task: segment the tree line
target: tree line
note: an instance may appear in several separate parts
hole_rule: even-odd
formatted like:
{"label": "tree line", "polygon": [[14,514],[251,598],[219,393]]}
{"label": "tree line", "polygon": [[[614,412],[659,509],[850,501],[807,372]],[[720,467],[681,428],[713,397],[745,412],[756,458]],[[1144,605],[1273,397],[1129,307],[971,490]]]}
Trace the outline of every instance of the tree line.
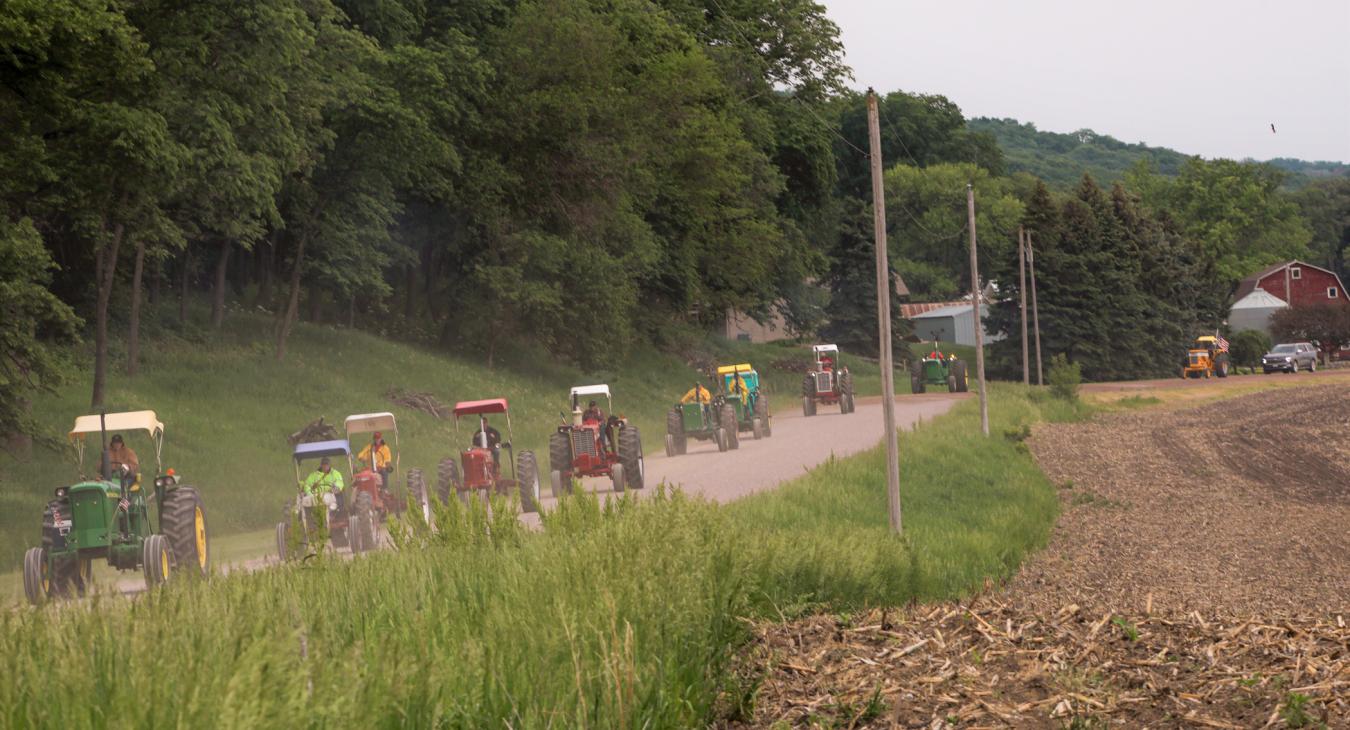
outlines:
{"label": "tree line", "polygon": [[[125,374],[138,371],[143,311],[176,301],[181,321],[195,298],[210,302],[209,328],[222,328],[233,302],[271,313],[273,355],[282,360],[296,321],[337,321],[483,358],[487,366],[510,341],[529,340],[583,366],[618,357],[632,341],[662,342],[672,326],[710,327],[731,307],[761,318],[778,311],[796,333],[817,332],[863,352],[876,349],[869,164],[864,96],[850,88],[838,29],[813,0],[13,0],[0,6],[0,372],[0,419],[23,425],[28,394],[57,378],[59,354],[76,337],[92,340],[92,404],[102,404],[110,368],[110,339],[125,343]],[[1030,173],[1010,173],[998,143],[943,96],[893,92],[880,98],[892,264],[916,300],[944,300],[966,293],[964,189],[977,189],[982,275],[1008,294],[1018,224],[1036,230],[1042,314],[1051,350],[1090,361],[1123,344],[1133,353],[1103,366],[1084,362],[1087,377],[1142,374],[1162,365],[1158,338],[1182,338],[1182,330],[1216,325],[1236,278],[1264,263],[1296,255],[1343,261],[1350,195],[1342,180],[1321,181],[1291,195],[1274,167],[1190,159],[1172,176],[1139,166],[1109,192],[1087,178],[1073,191],[1052,190]]]}

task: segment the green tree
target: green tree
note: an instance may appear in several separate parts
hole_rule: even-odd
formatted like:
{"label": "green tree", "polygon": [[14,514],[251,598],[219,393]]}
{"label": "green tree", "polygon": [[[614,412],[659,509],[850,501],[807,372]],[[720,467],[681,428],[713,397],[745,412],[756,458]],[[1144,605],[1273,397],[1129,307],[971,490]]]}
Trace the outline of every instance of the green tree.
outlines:
{"label": "green tree", "polygon": [[75,341],[80,321],[71,308],[48,290],[54,265],[31,221],[25,218],[13,224],[0,216],[0,423],[5,424],[2,436],[33,435],[38,431],[29,413],[30,396],[34,391],[49,390],[61,382],[63,358],[60,346]]}

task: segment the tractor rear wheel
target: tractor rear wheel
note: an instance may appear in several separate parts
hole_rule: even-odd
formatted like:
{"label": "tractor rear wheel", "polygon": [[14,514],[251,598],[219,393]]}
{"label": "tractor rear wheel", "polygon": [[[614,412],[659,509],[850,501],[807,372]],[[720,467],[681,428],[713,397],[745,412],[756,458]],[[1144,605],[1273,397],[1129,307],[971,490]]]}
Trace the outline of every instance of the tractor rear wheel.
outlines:
{"label": "tractor rear wheel", "polygon": [[555,500],[561,499],[563,495],[567,493],[563,484],[561,471],[553,470],[550,472],[551,494]]}
{"label": "tractor rear wheel", "polygon": [[289,549],[289,534],[290,520],[286,520],[279,522],[276,526],[276,545],[278,552],[279,561],[284,562],[288,559]]}
{"label": "tractor rear wheel", "polygon": [[208,530],[201,496],[195,488],[188,486],[181,486],[164,495],[161,517],[161,531],[170,543],[177,567],[182,569],[185,575],[204,577],[209,573],[209,549]]}
{"label": "tractor rear wheel", "polygon": [[686,453],[687,449],[687,437],[684,432],[683,428],[682,411],[678,408],[672,408],[667,415],[667,434],[670,438],[670,442],[673,447],[674,453],[669,455],[682,455]]}
{"label": "tractor rear wheel", "polygon": [[763,438],[763,425],[761,420],[757,417],[752,420],[752,430],[753,438],[756,440]]}
{"label": "tractor rear wheel", "polygon": [[168,539],[163,534],[153,534],[144,539],[142,551],[142,566],[147,588],[153,588],[168,581],[172,572],[173,564],[172,549]]}
{"label": "tractor rear wheel", "polygon": [[89,559],[82,559],[77,556],[73,556],[52,561],[50,579],[50,594],[59,597],[80,597],[84,596],[91,577],[92,565]]}
{"label": "tractor rear wheel", "polygon": [[437,472],[438,477],[436,490],[437,496],[443,504],[448,504],[452,493],[461,490],[461,484],[459,465],[454,457],[446,457],[439,462]]}
{"label": "tractor rear wheel", "polygon": [[611,469],[611,476],[612,490],[616,493],[620,493],[624,492],[625,486],[625,470],[622,463],[618,463],[613,465]]}
{"label": "tractor rear wheel", "polygon": [[526,513],[539,512],[540,488],[540,481],[537,463],[533,451],[521,451],[517,458],[517,466],[516,471],[522,511]]}
{"label": "tractor rear wheel", "polygon": [[714,439],[717,445],[719,452],[724,452],[728,450],[729,444],[725,429],[718,427],[714,432]]}
{"label": "tractor rear wheel", "polygon": [[352,519],[352,552],[356,553],[369,551],[376,548],[376,537],[375,520],[372,496],[367,492],[359,492],[355,498],[355,507]]}
{"label": "tractor rear wheel", "polygon": [[810,417],[816,415],[816,401],[810,396],[803,396],[803,415],[806,417]]}
{"label": "tractor rear wheel", "polygon": [[969,388],[967,366],[965,361],[959,360],[951,364],[951,370],[950,375],[955,388],[948,389],[956,392],[968,392]]}
{"label": "tractor rear wheel", "polygon": [[915,363],[911,369],[911,390],[913,394],[923,394],[925,391],[925,382],[923,376],[921,363]]}
{"label": "tractor rear wheel", "polygon": [[840,403],[841,413],[848,414],[853,412],[854,398],[853,386],[851,372],[844,372],[839,375]]}
{"label": "tractor rear wheel", "polygon": [[804,376],[802,386],[802,397],[807,398],[814,396],[815,392],[815,380],[813,374],[808,373],[808,374]]}
{"label": "tractor rear wheel", "polygon": [[549,438],[549,470],[560,472],[564,479],[570,481],[570,476],[573,466],[573,457],[568,436],[560,432],[555,431]]}
{"label": "tractor rear wheel", "polygon": [[771,421],[767,399],[766,399],[762,392],[757,398],[755,403],[754,410],[755,415],[761,422],[762,435],[767,438],[772,436]]}
{"label": "tractor rear wheel", "polygon": [[27,550],[24,557],[24,586],[26,597],[32,605],[40,605],[48,599],[51,594],[51,585],[48,566],[47,551],[43,548],[35,547]]}
{"label": "tractor rear wheel", "polygon": [[674,437],[668,433],[665,436],[665,453],[668,458],[678,455],[675,449]]}
{"label": "tractor rear wheel", "polygon": [[617,451],[620,462],[624,467],[627,486],[634,489],[644,489],[645,468],[644,457],[638,427],[631,425],[626,425],[619,430],[617,437]]}

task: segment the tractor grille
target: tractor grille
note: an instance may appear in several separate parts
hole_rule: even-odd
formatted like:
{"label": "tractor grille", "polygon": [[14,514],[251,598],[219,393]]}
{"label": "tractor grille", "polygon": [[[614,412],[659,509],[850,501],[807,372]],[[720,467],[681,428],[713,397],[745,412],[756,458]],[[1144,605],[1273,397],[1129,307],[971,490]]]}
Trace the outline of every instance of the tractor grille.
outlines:
{"label": "tractor grille", "polygon": [[599,455],[596,452],[595,438],[592,431],[585,429],[580,429],[571,431],[571,442],[574,458],[585,454],[597,459]]}
{"label": "tractor grille", "polygon": [[817,392],[827,392],[832,391],[832,373],[828,372],[820,372],[816,374],[816,388]]}

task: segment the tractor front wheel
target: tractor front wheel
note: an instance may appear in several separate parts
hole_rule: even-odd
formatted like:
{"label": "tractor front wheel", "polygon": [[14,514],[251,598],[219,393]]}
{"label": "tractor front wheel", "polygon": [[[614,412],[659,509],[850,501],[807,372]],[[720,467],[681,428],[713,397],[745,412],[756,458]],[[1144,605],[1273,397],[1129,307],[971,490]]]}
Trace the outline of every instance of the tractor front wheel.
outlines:
{"label": "tractor front wheel", "polygon": [[283,563],[287,561],[289,553],[289,533],[290,524],[289,520],[280,521],[276,526],[276,543],[279,561]]}
{"label": "tractor front wheel", "polygon": [[623,464],[619,463],[614,465],[611,469],[611,476],[612,490],[616,493],[620,493],[624,492],[625,486],[625,470]]}
{"label": "tractor front wheel", "polygon": [[24,587],[26,596],[29,602],[34,605],[40,605],[47,600],[51,593],[51,584],[49,572],[47,551],[43,548],[35,547],[28,550],[24,557]]}
{"label": "tractor front wheel", "polygon": [[522,511],[526,513],[539,512],[540,488],[540,482],[537,463],[533,451],[522,451],[517,457],[517,470],[518,486]]}
{"label": "tractor front wheel", "polygon": [[627,486],[637,490],[644,487],[645,468],[644,457],[638,428],[632,425],[628,425],[620,429],[617,438],[617,455],[626,473]]}
{"label": "tractor front wheel", "polygon": [[369,492],[359,492],[355,498],[355,510],[352,519],[352,553],[356,553],[369,551],[376,548],[376,534],[373,501]]}
{"label": "tractor front wheel", "polygon": [[181,486],[164,495],[161,519],[161,531],[168,540],[179,567],[183,568],[188,575],[206,576],[209,572],[209,545],[207,523],[201,496],[195,488],[188,486]]}
{"label": "tractor front wheel", "polygon": [[760,440],[763,436],[763,425],[760,418],[757,417],[752,420],[752,432],[754,440]]}
{"label": "tractor front wheel", "polygon": [[679,408],[672,408],[667,415],[667,435],[673,450],[672,456],[685,454],[687,450],[687,437],[684,433],[683,426],[682,413]]}
{"label": "tractor front wheel", "polygon": [[152,534],[144,540],[142,552],[142,565],[147,587],[151,589],[168,581],[172,571],[174,561],[172,555],[172,550],[169,540],[162,534]]}

